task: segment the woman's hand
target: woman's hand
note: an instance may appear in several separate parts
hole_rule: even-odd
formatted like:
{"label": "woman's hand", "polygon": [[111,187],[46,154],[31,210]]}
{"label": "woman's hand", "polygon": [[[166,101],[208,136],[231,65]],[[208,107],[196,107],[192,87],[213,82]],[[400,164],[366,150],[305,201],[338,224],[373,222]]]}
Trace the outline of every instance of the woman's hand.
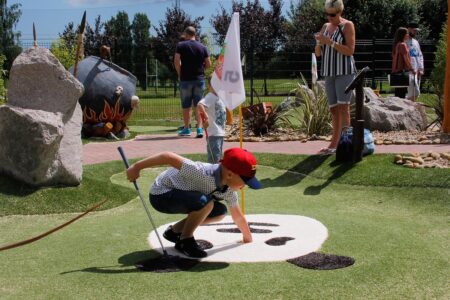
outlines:
{"label": "woman's hand", "polygon": [[322,34],[323,35],[318,35],[316,39],[318,40],[320,44],[324,45],[328,45],[332,43],[331,39]]}

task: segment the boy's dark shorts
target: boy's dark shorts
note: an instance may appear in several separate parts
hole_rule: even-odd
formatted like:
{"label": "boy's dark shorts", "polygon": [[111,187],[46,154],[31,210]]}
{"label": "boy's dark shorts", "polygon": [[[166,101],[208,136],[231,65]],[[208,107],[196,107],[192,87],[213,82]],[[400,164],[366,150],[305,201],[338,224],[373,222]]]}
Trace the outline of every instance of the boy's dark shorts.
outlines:
{"label": "boy's dark shorts", "polygon": [[211,195],[206,195],[200,192],[194,191],[186,191],[174,189],[166,193],[158,195],[154,195],[150,194],[150,203],[159,212],[171,214],[185,214],[202,209],[209,201],[214,201],[214,206],[208,217],[214,217],[226,214],[227,210],[225,205],[217,201],[215,201]]}

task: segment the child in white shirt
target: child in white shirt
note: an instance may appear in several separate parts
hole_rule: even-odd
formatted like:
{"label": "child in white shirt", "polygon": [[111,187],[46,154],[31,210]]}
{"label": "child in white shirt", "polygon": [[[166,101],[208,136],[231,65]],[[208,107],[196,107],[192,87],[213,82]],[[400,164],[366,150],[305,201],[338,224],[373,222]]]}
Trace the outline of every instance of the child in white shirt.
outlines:
{"label": "child in white shirt", "polygon": [[208,83],[209,92],[198,104],[198,110],[203,116],[204,128],[206,128],[208,133],[207,146],[208,162],[213,164],[218,163],[222,156],[223,150],[223,144],[225,132],[226,114],[226,110],[224,102],[219,98],[211,85],[210,80]]}

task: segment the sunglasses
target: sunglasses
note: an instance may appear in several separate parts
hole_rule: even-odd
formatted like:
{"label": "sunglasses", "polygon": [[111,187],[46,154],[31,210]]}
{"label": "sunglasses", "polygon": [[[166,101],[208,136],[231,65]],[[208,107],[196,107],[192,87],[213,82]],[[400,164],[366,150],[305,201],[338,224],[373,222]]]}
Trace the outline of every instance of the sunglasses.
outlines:
{"label": "sunglasses", "polygon": [[324,15],[330,17],[336,17],[337,15],[337,13],[330,13],[324,12]]}

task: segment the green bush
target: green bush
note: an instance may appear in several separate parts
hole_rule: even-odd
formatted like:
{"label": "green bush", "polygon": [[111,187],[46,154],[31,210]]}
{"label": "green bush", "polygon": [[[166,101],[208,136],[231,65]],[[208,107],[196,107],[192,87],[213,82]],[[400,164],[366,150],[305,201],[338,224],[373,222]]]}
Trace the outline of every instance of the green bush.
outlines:
{"label": "green bush", "polygon": [[0,55],[0,105],[4,104],[6,101],[6,90],[4,80],[4,76],[6,72],[7,71],[3,70],[3,65],[6,59],[7,58],[3,55]]}
{"label": "green bush", "polygon": [[50,50],[66,69],[68,69],[75,64],[76,51],[75,47],[71,47],[67,45],[67,42],[63,39],[58,39],[52,43]]}
{"label": "green bush", "polygon": [[443,97],[444,91],[445,76],[446,64],[447,38],[447,24],[445,24],[439,40],[437,46],[437,50],[435,54],[435,58],[434,63],[433,70],[430,76],[430,83],[433,90],[439,97]]}
{"label": "green bush", "polygon": [[435,54],[434,66],[429,79],[428,85],[432,92],[437,95],[436,100],[429,105],[433,108],[437,118],[432,123],[437,123],[441,125],[443,121],[444,111],[444,87],[445,83],[446,63],[447,39],[447,24],[445,24],[439,40],[437,46],[437,50]]}

